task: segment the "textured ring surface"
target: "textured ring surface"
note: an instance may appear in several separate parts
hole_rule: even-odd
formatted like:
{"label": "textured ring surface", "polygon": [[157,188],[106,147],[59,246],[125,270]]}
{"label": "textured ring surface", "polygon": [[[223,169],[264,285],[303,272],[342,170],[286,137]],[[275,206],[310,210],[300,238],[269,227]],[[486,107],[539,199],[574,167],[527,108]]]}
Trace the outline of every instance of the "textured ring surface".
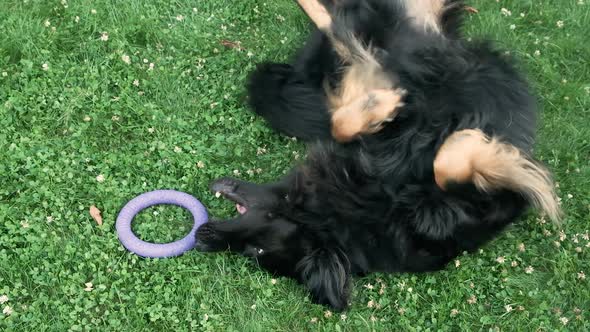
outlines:
{"label": "textured ring surface", "polygon": [[[206,209],[199,200],[188,194],[173,190],[156,190],[139,195],[130,201],[123,207],[118,216],[116,222],[116,230],[120,241],[126,249],[142,257],[159,258],[178,256],[194,247],[196,243],[196,230],[203,224],[207,222],[208,216]],[[142,209],[159,204],[173,204],[188,209],[193,216],[194,220],[193,228],[187,236],[175,242],[161,244],[142,241],[131,231],[131,223],[134,218]]]}

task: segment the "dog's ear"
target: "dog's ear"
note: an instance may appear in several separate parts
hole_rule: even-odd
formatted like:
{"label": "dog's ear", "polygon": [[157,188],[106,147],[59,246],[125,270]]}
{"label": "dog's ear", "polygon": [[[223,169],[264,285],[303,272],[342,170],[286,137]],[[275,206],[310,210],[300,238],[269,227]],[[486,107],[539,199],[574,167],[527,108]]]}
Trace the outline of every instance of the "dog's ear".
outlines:
{"label": "dog's ear", "polygon": [[296,267],[300,280],[310,292],[314,302],[319,304],[331,306],[335,311],[343,311],[347,306],[350,293],[350,263],[347,257],[341,249],[327,249],[323,248],[315,250],[298,262]]}

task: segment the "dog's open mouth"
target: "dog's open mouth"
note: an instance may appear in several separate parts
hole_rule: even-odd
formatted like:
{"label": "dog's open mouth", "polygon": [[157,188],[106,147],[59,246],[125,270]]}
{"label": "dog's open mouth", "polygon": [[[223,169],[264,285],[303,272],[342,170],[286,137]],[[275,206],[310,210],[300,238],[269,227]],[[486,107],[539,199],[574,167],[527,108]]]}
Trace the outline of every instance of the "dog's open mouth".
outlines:
{"label": "dog's open mouth", "polygon": [[236,209],[238,213],[243,215],[244,214],[247,212],[247,208],[244,206],[237,203],[236,204]]}
{"label": "dog's open mouth", "polygon": [[237,196],[234,194],[232,194],[220,191],[217,191],[215,194],[216,197],[224,196],[223,197],[234,202],[237,212],[241,215],[245,214],[248,210],[248,209],[245,203],[241,198],[238,202]]}

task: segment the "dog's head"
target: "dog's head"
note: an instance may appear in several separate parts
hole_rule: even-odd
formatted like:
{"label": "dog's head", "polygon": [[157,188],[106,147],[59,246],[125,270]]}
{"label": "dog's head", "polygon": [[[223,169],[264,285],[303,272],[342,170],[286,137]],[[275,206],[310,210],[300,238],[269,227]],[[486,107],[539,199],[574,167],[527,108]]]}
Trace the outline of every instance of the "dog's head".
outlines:
{"label": "dog's head", "polygon": [[239,215],[229,220],[206,223],[197,230],[197,250],[207,252],[229,250],[254,259],[259,266],[275,274],[294,278],[309,289],[314,302],[331,306],[334,310],[343,310],[348,304],[350,269],[350,263],[343,249],[336,243],[328,243],[322,231],[316,227],[324,221],[318,219],[316,225],[311,225],[315,222],[313,215],[307,213],[306,208],[313,204],[314,199],[296,177],[287,177],[284,181],[268,185],[258,185],[233,179],[225,178],[215,181],[211,186],[212,191],[234,202]]}

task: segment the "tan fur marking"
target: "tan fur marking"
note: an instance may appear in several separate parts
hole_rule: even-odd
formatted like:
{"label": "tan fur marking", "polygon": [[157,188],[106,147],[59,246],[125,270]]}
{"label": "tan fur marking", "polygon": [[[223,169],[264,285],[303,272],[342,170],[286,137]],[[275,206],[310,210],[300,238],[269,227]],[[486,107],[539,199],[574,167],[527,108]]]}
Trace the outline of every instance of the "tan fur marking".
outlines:
{"label": "tan fur marking", "polygon": [[377,63],[362,63],[356,63],[348,67],[341,80],[340,85],[336,91],[328,91],[328,99],[330,106],[333,110],[340,108],[365,95],[370,91],[377,89],[390,89],[394,86]]}
{"label": "tan fur marking", "polygon": [[452,180],[461,183],[467,182],[472,179],[474,172],[473,160],[479,151],[485,148],[487,143],[477,130],[463,130],[454,133],[446,139],[444,143],[440,148],[434,161],[434,168],[435,180],[439,187],[445,188],[446,183]]}
{"label": "tan fur marking", "polygon": [[479,130],[468,129],[455,132],[446,140],[439,150],[434,161],[435,182],[444,190],[447,183],[451,181],[455,181],[460,183],[473,182],[477,188],[485,192],[491,191],[495,189],[504,188],[520,192],[534,207],[543,211],[551,219],[556,222],[560,220],[562,215],[554,189],[554,185],[548,170],[525,156],[519,149],[514,146],[500,141],[496,138],[489,138]]}
{"label": "tan fur marking", "polygon": [[381,129],[384,122],[392,121],[396,114],[397,109],[401,104],[404,92],[400,90],[394,90],[376,89],[362,96],[335,110],[332,116],[332,135],[337,141],[346,142],[351,140],[364,133],[374,133]]}
{"label": "tan fur marking", "polygon": [[307,15],[321,31],[329,30],[332,23],[332,19],[327,10],[319,1],[315,0],[296,0]]}
{"label": "tan fur marking", "polygon": [[350,60],[352,56],[349,50],[342,42],[335,38],[331,28],[332,22],[332,18],[325,6],[323,6],[318,0],[296,0],[306,14],[317,27],[321,31],[329,38],[334,48],[341,58],[346,61]]}
{"label": "tan fur marking", "polygon": [[358,61],[371,62],[376,62],[369,48],[363,46],[361,42],[351,33],[341,38],[346,38],[348,45],[334,36],[332,29],[332,19],[326,7],[321,4],[318,0],[297,0],[297,1],[306,14],[318,28],[320,30],[329,38],[331,43],[335,50],[344,62],[354,62],[356,57]]}
{"label": "tan fur marking", "polygon": [[440,19],[444,9],[445,0],[405,0],[405,7],[409,18],[414,22],[416,26],[425,30],[434,32],[441,33],[440,26]]}
{"label": "tan fur marking", "polygon": [[[333,91],[326,89],[330,111],[332,112],[332,135],[338,142],[347,142],[363,134],[373,133],[380,130],[384,122],[392,121],[398,108],[402,106],[401,100],[405,93],[403,89],[394,89],[393,85],[380,66],[375,62],[359,62],[348,67],[337,90]],[[362,107],[371,96],[375,97],[375,106],[369,109]]]}

